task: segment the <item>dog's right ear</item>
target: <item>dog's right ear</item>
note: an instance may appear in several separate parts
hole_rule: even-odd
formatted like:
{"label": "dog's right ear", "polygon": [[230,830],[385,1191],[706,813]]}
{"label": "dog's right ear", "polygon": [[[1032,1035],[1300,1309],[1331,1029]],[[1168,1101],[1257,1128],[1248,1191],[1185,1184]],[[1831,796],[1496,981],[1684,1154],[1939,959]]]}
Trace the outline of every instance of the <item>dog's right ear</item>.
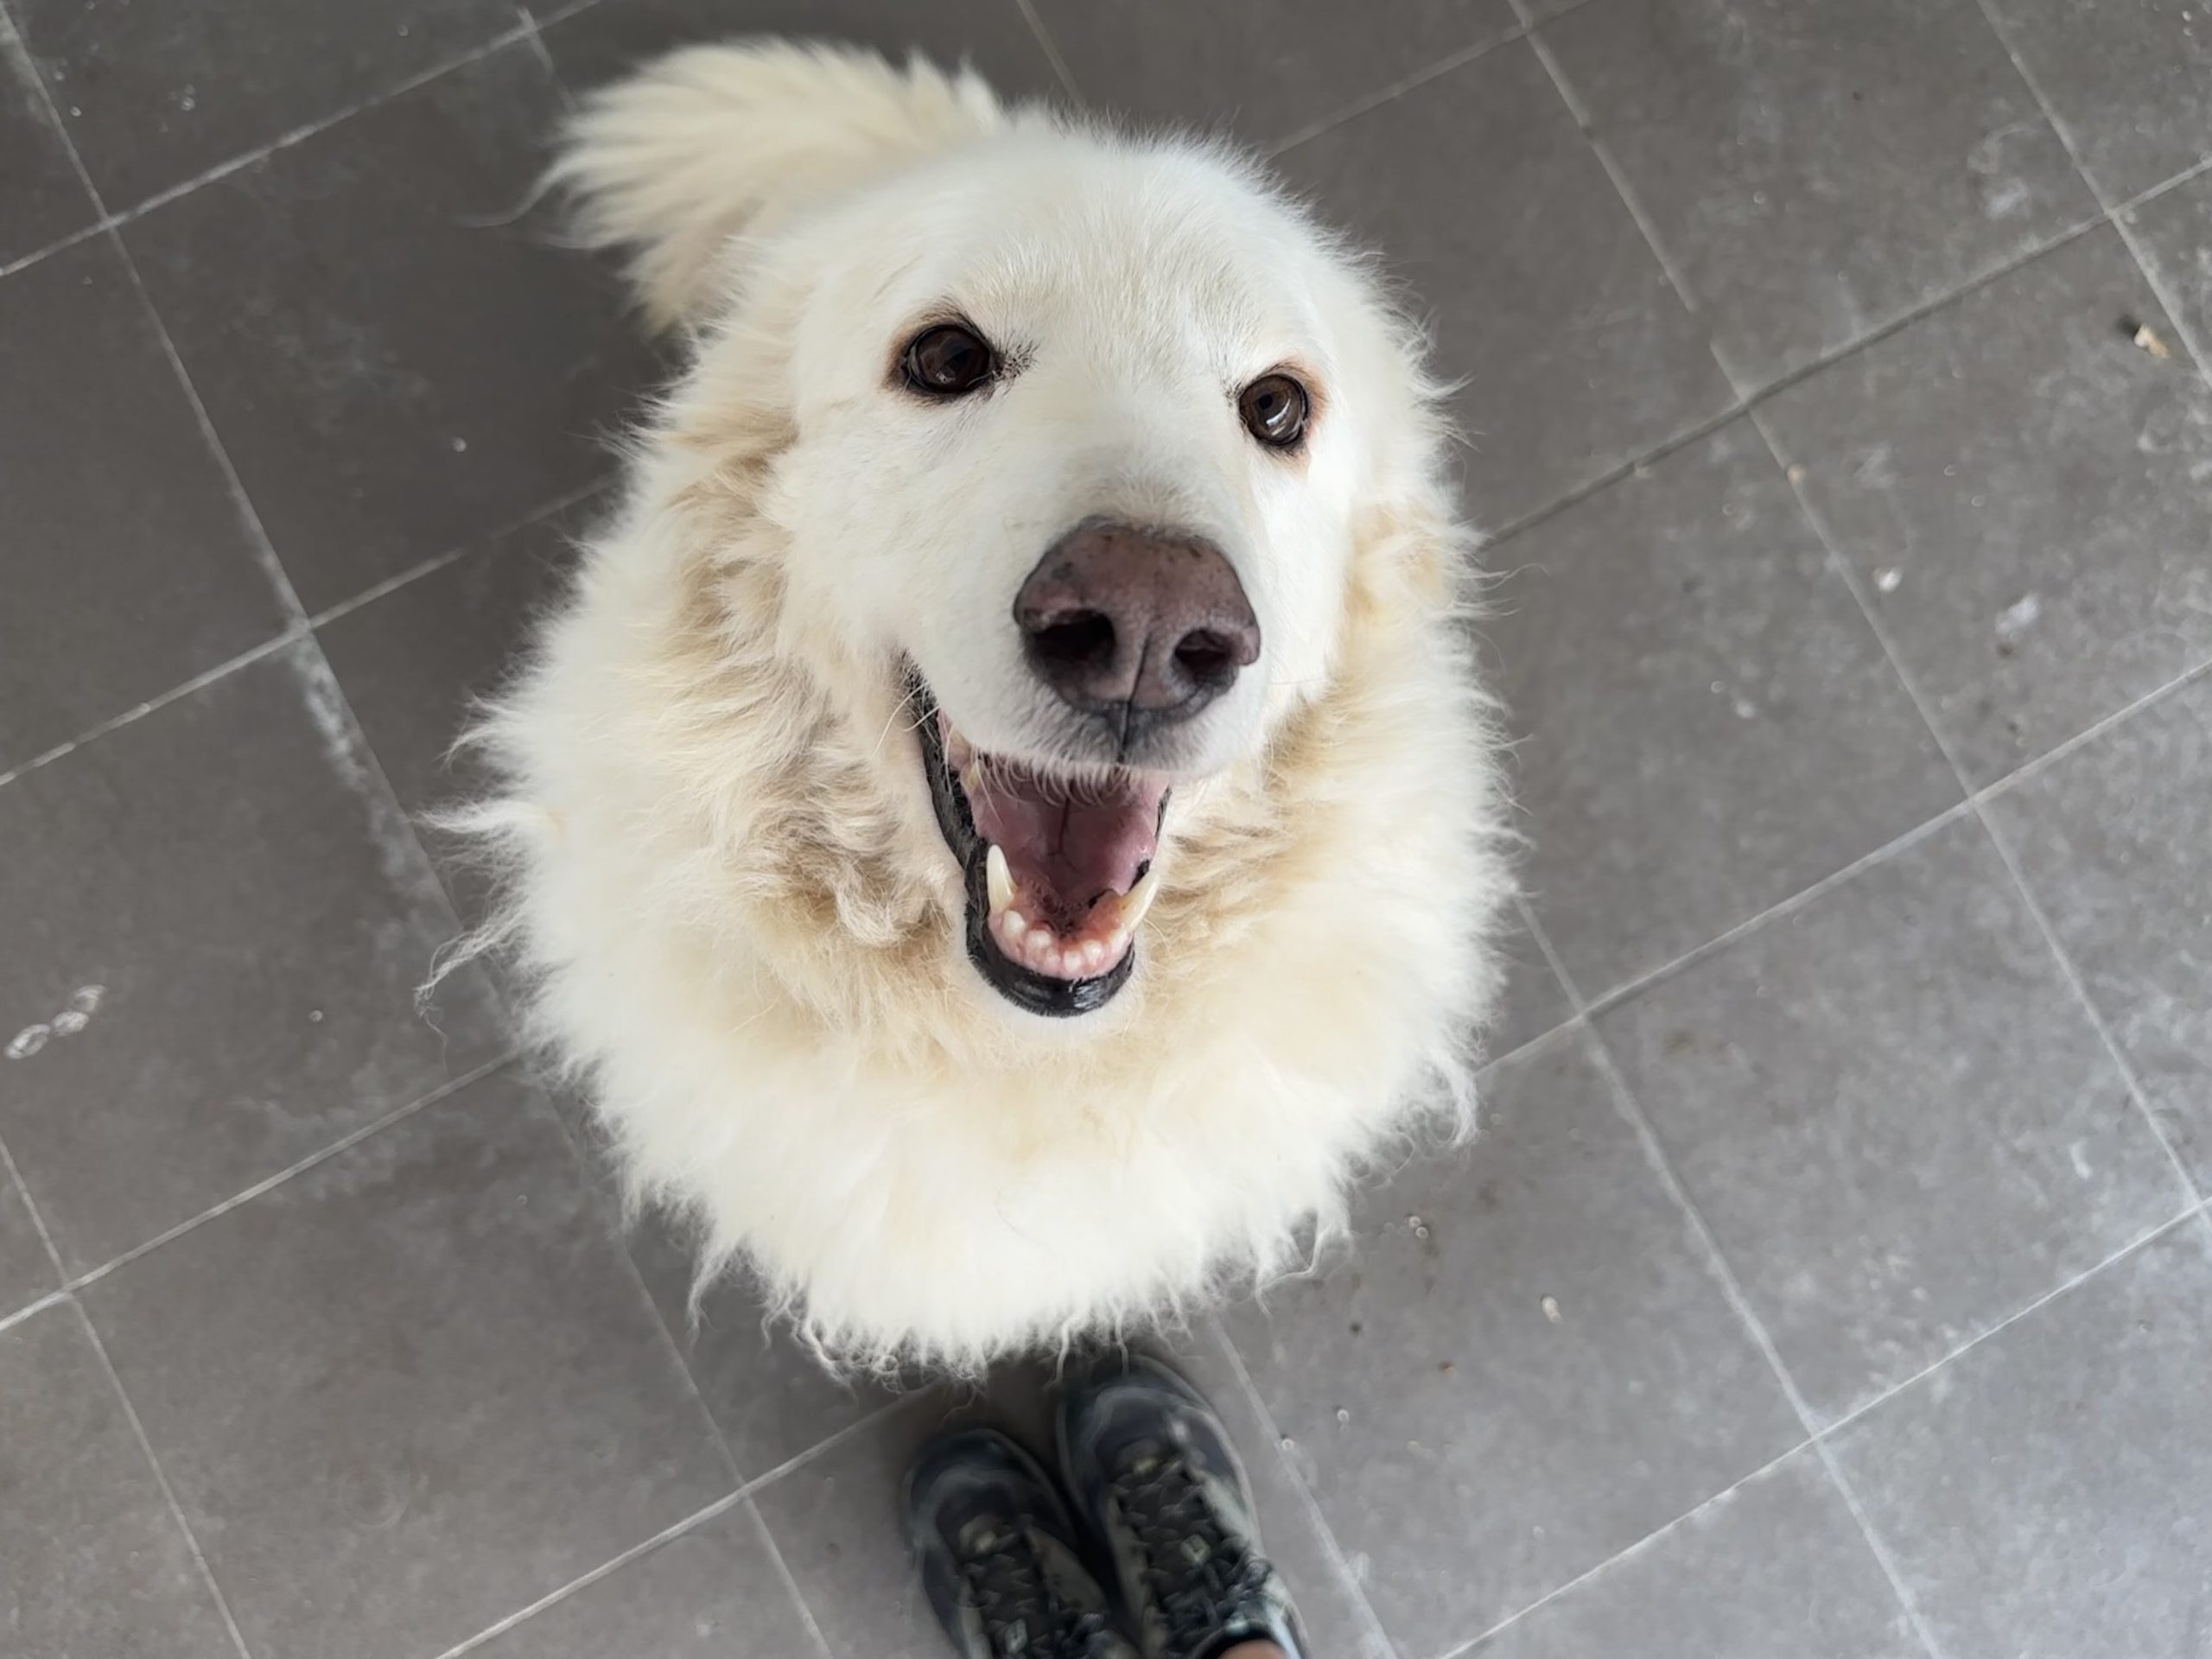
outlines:
{"label": "dog's right ear", "polygon": [[928,154],[999,130],[1007,118],[988,86],[967,70],[950,76],[918,58],[901,70],[873,52],[765,40],[760,42],[683,48],[592,96],[570,124],[550,178],[577,199],[577,230],[588,246],[627,248],[632,277],[649,320],[658,327],[708,321],[727,292],[733,238],[770,232],[791,213]]}

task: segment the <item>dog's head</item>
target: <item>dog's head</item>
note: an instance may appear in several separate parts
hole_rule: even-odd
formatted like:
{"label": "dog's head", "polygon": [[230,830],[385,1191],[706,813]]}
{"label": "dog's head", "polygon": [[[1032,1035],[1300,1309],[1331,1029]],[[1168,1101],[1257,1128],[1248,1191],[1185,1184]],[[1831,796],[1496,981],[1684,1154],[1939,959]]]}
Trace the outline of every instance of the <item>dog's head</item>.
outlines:
{"label": "dog's head", "polygon": [[[908,771],[932,858],[957,864],[966,954],[996,995],[1040,1015],[1084,1015],[1108,1005],[1138,970],[1140,925],[1161,880],[1173,881],[1179,811],[1214,778],[1258,764],[1283,720],[1328,683],[1343,630],[1356,547],[1407,468],[1426,477],[1424,393],[1402,331],[1338,245],[1237,159],[1189,143],[1139,143],[997,111],[920,70],[868,74],[791,121],[830,124],[849,147],[854,124],[897,127],[900,142],[801,157],[818,188],[742,184],[748,245],[702,345],[700,380],[774,412],[779,442],[759,500],[787,548],[783,575],[793,639],[834,639],[842,662],[902,708],[913,736],[881,744],[881,765]],[[664,310],[685,311],[696,266],[664,280]],[[953,132],[913,140],[918,97]]]}

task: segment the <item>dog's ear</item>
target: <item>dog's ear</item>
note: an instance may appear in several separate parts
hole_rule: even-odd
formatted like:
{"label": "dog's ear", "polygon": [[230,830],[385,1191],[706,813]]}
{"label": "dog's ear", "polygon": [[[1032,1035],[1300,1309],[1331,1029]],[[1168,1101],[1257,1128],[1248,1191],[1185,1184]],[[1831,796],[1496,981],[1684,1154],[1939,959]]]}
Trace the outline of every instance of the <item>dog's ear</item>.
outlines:
{"label": "dog's ear", "polygon": [[570,124],[551,178],[576,197],[578,232],[588,245],[628,249],[632,276],[648,317],[657,327],[708,320],[726,290],[733,238],[768,233],[794,212],[929,154],[999,129],[1007,117],[988,86],[966,70],[951,76],[918,59],[901,70],[872,52],[766,41],[683,49],[593,96]]}

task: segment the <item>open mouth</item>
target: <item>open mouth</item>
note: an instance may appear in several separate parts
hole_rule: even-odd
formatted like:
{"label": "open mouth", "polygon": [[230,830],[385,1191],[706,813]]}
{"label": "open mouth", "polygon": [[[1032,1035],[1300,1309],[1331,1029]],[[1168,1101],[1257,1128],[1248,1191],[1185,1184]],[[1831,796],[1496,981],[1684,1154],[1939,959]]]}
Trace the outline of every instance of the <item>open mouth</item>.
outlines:
{"label": "open mouth", "polygon": [[986,980],[1018,1007],[1047,1016],[1071,1016],[1101,1008],[1127,984],[1135,966],[1136,931],[1157,889],[1152,868],[1168,794],[1166,780],[1119,767],[1066,773],[977,752],[954,729],[918,678],[912,686],[925,771],[940,830],[965,874],[965,942],[969,957]]}

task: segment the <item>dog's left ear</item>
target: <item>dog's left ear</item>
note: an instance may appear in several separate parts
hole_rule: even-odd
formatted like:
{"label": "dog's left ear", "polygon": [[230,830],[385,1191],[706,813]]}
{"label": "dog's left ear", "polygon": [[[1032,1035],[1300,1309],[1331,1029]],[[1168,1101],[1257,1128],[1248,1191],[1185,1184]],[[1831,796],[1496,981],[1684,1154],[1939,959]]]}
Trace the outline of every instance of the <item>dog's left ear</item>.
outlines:
{"label": "dog's left ear", "polygon": [[594,96],[570,124],[550,178],[578,199],[577,229],[587,245],[628,249],[633,278],[650,321],[658,328],[709,321],[729,290],[731,244],[740,237],[765,235],[804,208],[950,147],[1000,130],[1007,118],[988,86],[968,71],[950,76],[918,58],[900,70],[874,53],[764,40],[745,45],[686,48]]}

